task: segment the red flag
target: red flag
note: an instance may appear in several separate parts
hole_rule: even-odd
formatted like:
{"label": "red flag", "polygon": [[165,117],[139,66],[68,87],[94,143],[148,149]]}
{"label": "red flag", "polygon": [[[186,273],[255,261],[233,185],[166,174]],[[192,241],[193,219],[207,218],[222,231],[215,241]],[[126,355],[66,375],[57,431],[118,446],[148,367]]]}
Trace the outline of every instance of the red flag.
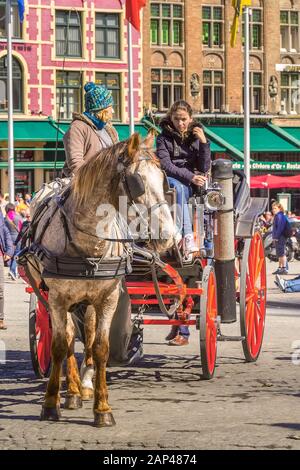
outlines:
{"label": "red flag", "polygon": [[146,0],[126,0],[126,18],[132,25],[137,31],[140,31],[140,9],[146,6]]}

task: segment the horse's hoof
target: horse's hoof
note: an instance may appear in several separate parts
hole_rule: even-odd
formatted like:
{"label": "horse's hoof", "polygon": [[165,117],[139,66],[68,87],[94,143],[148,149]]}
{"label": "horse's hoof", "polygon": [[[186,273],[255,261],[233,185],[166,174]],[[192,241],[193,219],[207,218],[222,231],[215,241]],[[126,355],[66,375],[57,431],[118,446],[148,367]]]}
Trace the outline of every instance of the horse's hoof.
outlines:
{"label": "horse's hoof", "polygon": [[114,419],[113,414],[110,412],[105,412],[101,413],[94,413],[94,426],[97,427],[110,427],[115,425],[116,423]]}
{"label": "horse's hoof", "polygon": [[82,401],[81,396],[77,395],[67,395],[65,401],[64,408],[67,409],[73,410],[78,409],[82,407]]}
{"label": "horse's hoof", "polygon": [[61,419],[61,415],[60,408],[58,407],[54,408],[50,408],[43,406],[42,409],[40,419],[42,421],[59,421],[60,417]]}
{"label": "horse's hoof", "polygon": [[92,389],[83,387],[82,389],[81,396],[82,400],[85,401],[93,399],[94,395],[94,390]]}

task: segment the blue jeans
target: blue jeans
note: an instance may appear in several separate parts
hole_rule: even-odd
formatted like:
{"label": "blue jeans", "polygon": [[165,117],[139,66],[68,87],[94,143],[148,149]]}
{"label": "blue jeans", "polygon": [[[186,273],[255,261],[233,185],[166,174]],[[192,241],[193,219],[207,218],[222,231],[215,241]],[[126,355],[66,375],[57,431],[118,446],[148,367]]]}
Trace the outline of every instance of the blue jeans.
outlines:
{"label": "blue jeans", "polygon": [[181,211],[177,211],[177,225],[180,231],[184,236],[193,233],[192,224],[188,204],[189,197],[192,195],[192,190],[190,186],[185,185],[174,178],[168,176],[168,180],[171,188],[176,188],[176,202]]}
{"label": "blue jeans", "polygon": [[12,272],[17,278],[17,266],[16,257],[18,253],[20,250],[20,243],[18,243],[15,249],[14,255],[12,259],[11,260],[9,268],[10,272]]}
{"label": "blue jeans", "polygon": [[186,325],[180,325],[179,328],[179,334],[187,338],[188,338],[190,334],[189,329],[190,328]]}
{"label": "blue jeans", "polygon": [[300,276],[297,276],[297,277],[291,280],[286,281],[286,285],[285,292],[289,293],[296,292],[300,292]]}

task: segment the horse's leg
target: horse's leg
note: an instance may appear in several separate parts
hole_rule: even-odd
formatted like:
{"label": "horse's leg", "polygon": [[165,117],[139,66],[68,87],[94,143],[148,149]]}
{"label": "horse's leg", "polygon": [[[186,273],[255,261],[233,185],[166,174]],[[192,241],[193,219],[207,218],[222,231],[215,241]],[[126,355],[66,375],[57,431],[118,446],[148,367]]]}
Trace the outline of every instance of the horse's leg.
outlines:
{"label": "horse's leg", "polygon": [[95,339],[96,319],[96,314],[95,310],[93,306],[89,305],[86,310],[84,322],[85,336],[85,356],[83,364],[81,370],[82,395],[82,400],[88,400],[92,399],[94,395],[93,384],[92,380],[94,375],[93,354],[92,348]]}
{"label": "horse's leg", "polygon": [[[67,353],[68,346],[66,336],[67,309],[63,306],[63,302],[59,304],[58,298],[53,298],[50,289],[49,294],[49,304],[51,311],[52,333],[52,343],[51,347],[52,359],[52,365],[50,377],[47,386],[46,394],[42,408],[41,416],[41,420],[52,420],[57,421],[60,417],[60,380],[62,363]],[[55,300],[52,303],[51,300]]]}
{"label": "horse's leg", "polygon": [[67,372],[66,376],[67,382],[67,393],[65,403],[65,409],[77,409],[82,407],[81,392],[81,383],[77,363],[76,359],[74,355],[75,333],[75,327],[70,313],[68,311],[67,317],[67,321],[66,334],[68,346],[67,357]]}
{"label": "horse's leg", "polygon": [[112,414],[112,411],[108,403],[108,395],[106,379],[106,367],[109,355],[109,334],[111,322],[117,305],[119,294],[119,289],[117,285],[116,287],[102,302],[97,305],[95,305],[97,326],[96,335],[93,347],[93,357],[96,370],[95,379],[94,406],[94,425],[98,427],[109,426],[115,425],[115,421]]}

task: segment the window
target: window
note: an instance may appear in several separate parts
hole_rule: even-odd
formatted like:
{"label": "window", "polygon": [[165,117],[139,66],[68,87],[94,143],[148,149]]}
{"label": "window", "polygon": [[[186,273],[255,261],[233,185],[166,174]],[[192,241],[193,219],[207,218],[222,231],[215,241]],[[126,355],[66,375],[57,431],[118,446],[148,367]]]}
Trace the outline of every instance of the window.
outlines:
{"label": "window", "polygon": [[281,49],[285,51],[296,52],[300,51],[299,44],[299,11],[280,11],[280,21],[281,43]]}
{"label": "window", "polygon": [[150,29],[150,39],[152,45],[169,46],[181,46],[183,42],[183,5],[179,4],[171,4],[151,3],[150,12],[151,12]]}
{"label": "window", "polygon": [[222,110],[223,102],[224,89],[223,78],[223,72],[214,70],[208,70],[203,72],[203,107],[205,111],[214,112]]}
{"label": "window", "polygon": [[81,16],[79,12],[73,11],[56,11],[56,55],[59,57],[82,57],[82,43],[81,20]]}
{"label": "window", "polygon": [[[19,22],[18,7],[14,4],[12,7],[13,12],[12,15],[12,30],[13,38],[21,38],[22,36],[22,30],[20,20]],[[5,22],[6,14],[6,6],[4,5],[0,5],[0,39],[6,37],[6,26]]]}
{"label": "window", "polygon": [[[13,57],[13,62],[12,66],[13,70],[13,111],[17,113],[23,112],[23,83],[22,70],[18,60]],[[7,56],[5,56],[0,59],[0,112],[8,112],[8,103],[7,98],[8,98],[7,75]]]}
{"label": "window", "polygon": [[120,74],[116,73],[104,73],[96,73],[95,82],[97,85],[101,84],[106,86],[112,93],[113,98],[114,102],[114,114],[113,119],[117,121],[121,121],[121,91],[120,78]]}
{"label": "window", "polygon": [[[253,9],[252,11],[252,15],[250,15],[249,25],[250,43],[250,48],[253,49],[261,49],[262,47],[263,27],[262,10],[260,9]],[[244,45],[245,32],[245,28],[244,21],[242,26],[243,36],[243,43]]]}
{"label": "window", "polygon": [[119,14],[115,14],[97,13],[96,16],[96,57],[101,58],[120,59],[120,21]]}
{"label": "window", "polygon": [[300,73],[281,73],[281,100],[283,107],[284,111],[290,114],[300,114],[300,102],[299,98],[300,78]]}
{"label": "window", "polygon": [[73,112],[81,112],[82,106],[81,93],[82,81],[80,72],[72,71],[73,72],[58,71],[56,74],[56,93],[57,115],[61,119],[72,119]]}
{"label": "window", "polygon": [[223,8],[219,7],[203,6],[202,11],[202,41],[204,46],[211,48],[218,48],[222,47],[223,43]]}
{"label": "window", "polygon": [[169,108],[174,102],[178,100],[183,99],[183,70],[179,69],[152,69],[151,72],[152,106],[158,110],[165,110]]}
{"label": "window", "polygon": [[[250,112],[253,113],[259,113],[262,111],[263,101],[263,81],[262,72],[250,71]],[[243,101],[244,99],[244,90],[243,92]],[[244,73],[243,75],[243,81],[244,79]]]}

